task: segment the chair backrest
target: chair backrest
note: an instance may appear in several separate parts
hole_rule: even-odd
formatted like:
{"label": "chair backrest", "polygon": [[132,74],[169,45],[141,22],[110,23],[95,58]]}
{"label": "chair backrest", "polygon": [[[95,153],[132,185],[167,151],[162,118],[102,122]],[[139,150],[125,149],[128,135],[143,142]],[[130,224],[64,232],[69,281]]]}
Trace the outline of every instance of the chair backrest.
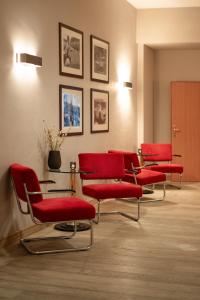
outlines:
{"label": "chair backrest", "polygon": [[[10,166],[10,170],[14,185],[16,193],[19,199],[23,200],[23,201],[27,202],[27,198],[24,187],[24,184],[26,184],[27,190],[30,192],[39,192],[41,191],[38,179],[36,174],[33,169],[30,168],[26,166],[18,164],[15,163]],[[42,195],[30,195],[29,198],[32,203],[34,202],[38,202],[42,200],[43,200]]]}
{"label": "chair backrest", "polygon": [[[170,144],[149,144],[143,143],[145,144],[141,144],[141,152],[143,159],[143,161],[171,161],[172,159],[172,145]],[[155,154],[155,156],[153,155],[151,154]],[[146,157],[145,154],[147,154],[147,155]],[[149,154],[151,155],[148,156],[148,154]]]}
{"label": "chair backrest", "polygon": [[79,167],[81,171],[90,172],[92,173],[87,174],[80,174],[81,179],[87,180],[94,179],[119,179],[123,178],[125,174],[124,169],[124,159],[122,154],[118,153],[81,153],[78,155],[79,159]]}
{"label": "chair backrest", "polygon": [[125,169],[130,170],[132,169],[132,163],[134,167],[139,167],[140,165],[140,164],[137,153],[133,152],[131,152],[120,150],[109,150],[108,153],[121,153],[123,155],[124,159],[124,161]]}

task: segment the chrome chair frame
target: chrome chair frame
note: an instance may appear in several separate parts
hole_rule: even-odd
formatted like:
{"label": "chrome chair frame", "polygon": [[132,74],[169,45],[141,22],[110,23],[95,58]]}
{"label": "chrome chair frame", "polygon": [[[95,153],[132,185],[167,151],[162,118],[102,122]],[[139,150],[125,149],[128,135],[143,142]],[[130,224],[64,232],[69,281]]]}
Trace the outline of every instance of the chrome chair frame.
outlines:
{"label": "chrome chair frame", "polygon": [[[154,202],[163,201],[166,199],[166,182],[161,182],[159,183],[163,184],[163,194],[162,198],[156,199],[149,199],[147,200],[143,199],[143,196],[140,201],[142,203]],[[146,166],[139,167],[135,167],[134,168],[133,163],[131,163],[132,167],[132,170],[129,170],[130,173],[132,171],[134,177],[135,183],[135,184],[139,184],[137,183],[137,179],[136,175],[138,170],[145,169]]]}
{"label": "chrome chair frame", "polygon": [[[94,242],[93,227],[93,225],[92,220],[88,220],[90,224],[90,230],[89,228],[90,233],[89,242],[87,245],[80,247],[68,247],[63,249],[47,250],[34,250],[29,247],[29,243],[31,242],[40,241],[59,240],[63,240],[70,239],[76,235],[77,231],[77,222],[80,220],[71,220],[74,224],[74,230],[71,235],[54,236],[46,237],[26,238],[20,239],[20,242],[25,248],[29,253],[37,255],[42,254],[58,253],[69,252],[80,251],[89,250],[92,246]],[[26,211],[22,208],[20,200],[17,194],[13,180],[14,179],[11,179],[13,188],[17,202],[18,207],[21,213],[24,214],[30,214],[32,220],[36,225],[40,225],[47,224],[47,225],[59,223],[62,221],[56,222],[41,222],[34,217],[31,204],[30,197],[28,196],[33,195],[53,194],[56,192],[29,192],[27,189],[26,184],[24,184],[24,187],[27,200],[27,209]],[[64,220],[61,222],[69,222],[68,220]]]}
{"label": "chrome chair frame", "polygon": [[[132,220],[138,222],[140,218],[140,206],[141,198],[137,198],[133,198],[134,200],[136,199],[137,203],[137,213],[136,217],[124,212],[119,211],[101,212],[101,201],[103,201],[106,199],[100,199],[92,198],[96,200],[98,204],[97,205],[96,220],[93,220],[94,223],[98,224],[100,221],[100,216],[103,215],[112,215],[117,214]],[[83,188],[83,179],[81,179],[81,185]],[[120,197],[119,200],[121,199]]]}
{"label": "chrome chair frame", "polygon": [[[181,189],[182,187],[182,177],[183,173],[179,173],[179,181],[178,185],[174,184],[172,184],[170,180],[169,182],[167,181],[166,185],[174,187],[178,189]],[[167,177],[167,175],[172,175],[172,173],[165,173]]]}
{"label": "chrome chair frame", "polygon": [[[170,183],[166,183],[166,185],[168,185],[174,187],[178,189],[181,189],[182,187],[182,177],[183,173],[179,173],[179,184],[178,186],[174,184],[173,185],[170,181]],[[147,156],[144,154],[142,154],[142,150],[140,147],[138,150],[138,154],[141,158],[143,163],[143,157]],[[149,161],[150,164],[148,165],[158,165],[158,163],[154,161],[152,162]],[[172,154],[172,156],[177,157],[181,157],[181,155],[177,154]],[[166,160],[167,163],[170,164],[172,163],[172,161]],[[170,175],[174,173],[165,173],[167,177],[167,175]],[[158,154],[153,154],[156,155]],[[178,174],[177,172],[176,174]],[[159,159],[158,160],[159,162]]]}
{"label": "chrome chair frame", "polygon": [[[182,187],[182,177],[183,173],[179,173],[179,181],[179,185],[178,186],[174,184],[171,183],[171,180],[169,183],[166,179],[166,185],[174,187],[178,189],[181,189]],[[145,167],[153,165],[158,165],[158,163],[154,162],[151,163],[143,166]],[[174,173],[163,173],[167,175],[165,176],[171,175]],[[171,161],[167,161],[169,165],[171,162]],[[172,155],[175,156],[180,156],[178,155]],[[178,173],[176,173],[174,174],[178,174]]]}

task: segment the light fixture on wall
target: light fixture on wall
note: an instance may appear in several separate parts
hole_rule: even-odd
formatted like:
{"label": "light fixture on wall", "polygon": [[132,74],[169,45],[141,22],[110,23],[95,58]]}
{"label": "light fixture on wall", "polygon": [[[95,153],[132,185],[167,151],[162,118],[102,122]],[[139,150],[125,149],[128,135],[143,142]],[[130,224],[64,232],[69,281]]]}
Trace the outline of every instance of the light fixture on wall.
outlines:
{"label": "light fixture on wall", "polygon": [[123,82],[123,87],[128,89],[132,89],[132,83],[130,82]]}
{"label": "light fixture on wall", "polygon": [[27,64],[32,65],[36,67],[42,67],[42,57],[37,56],[25,53],[17,53],[16,56],[16,61],[19,63]]}

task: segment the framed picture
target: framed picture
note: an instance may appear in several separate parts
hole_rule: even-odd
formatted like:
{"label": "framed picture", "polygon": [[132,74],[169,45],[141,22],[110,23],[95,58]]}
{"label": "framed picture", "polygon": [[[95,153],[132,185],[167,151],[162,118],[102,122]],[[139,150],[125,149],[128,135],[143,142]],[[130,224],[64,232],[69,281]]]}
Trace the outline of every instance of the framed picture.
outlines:
{"label": "framed picture", "polygon": [[96,89],[92,89],[90,90],[91,94],[91,131],[92,133],[103,132],[108,132],[109,130],[109,92],[107,91],[100,90]]}
{"label": "framed picture", "polygon": [[82,135],[83,133],[83,88],[69,86],[63,85],[59,85],[59,89],[60,111],[60,129],[65,136],[70,135],[68,136],[75,135]]}
{"label": "framed picture", "polygon": [[59,67],[60,75],[62,75],[74,77],[83,78],[83,32],[81,31],[61,23],[59,23]]}
{"label": "framed picture", "polygon": [[92,35],[91,36],[90,44],[91,48],[91,80],[100,82],[109,83],[109,42],[103,40]]}

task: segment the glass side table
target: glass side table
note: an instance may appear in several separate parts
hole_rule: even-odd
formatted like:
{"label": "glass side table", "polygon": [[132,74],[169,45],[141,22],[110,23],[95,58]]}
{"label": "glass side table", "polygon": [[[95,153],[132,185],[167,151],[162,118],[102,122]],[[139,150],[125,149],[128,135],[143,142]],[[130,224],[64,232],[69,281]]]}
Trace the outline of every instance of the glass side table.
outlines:
{"label": "glass side table", "polygon": [[[76,194],[76,175],[79,174],[88,174],[92,172],[87,172],[79,170],[76,170],[76,163],[74,162],[70,162],[70,170],[54,169],[49,169],[48,171],[53,173],[62,174],[69,174],[70,176],[70,186],[69,188],[59,189],[51,189],[47,191],[52,192],[71,192],[71,194],[72,196],[75,192]],[[72,232],[74,231],[74,224],[68,223],[69,222],[64,222],[62,223],[56,224],[54,227],[56,230]],[[77,231],[82,231],[89,230],[91,226],[89,224],[81,222],[77,223]]]}

